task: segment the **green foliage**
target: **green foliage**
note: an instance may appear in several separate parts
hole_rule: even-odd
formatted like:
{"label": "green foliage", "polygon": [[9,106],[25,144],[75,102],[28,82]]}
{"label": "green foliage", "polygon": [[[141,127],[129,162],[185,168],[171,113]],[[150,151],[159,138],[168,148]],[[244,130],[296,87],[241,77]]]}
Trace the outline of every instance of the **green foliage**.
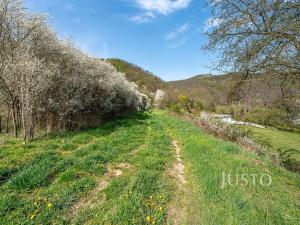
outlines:
{"label": "green foliage", "polygon": [[186,105],[187,104],[189,100],[187,96],[183,95],[179,95],[178,100],[179,103],[183,105]]}
{"label": "green foliage", "polygon": [[287,115],[284,111],[274,108],[268,108],[256,107],[252,109],[247,113],[245,115],[245,121],[250,121],[255,122],[259,124],[269,125],[275,127],[280,126],[284,126],[290,123],[288,119]]}
{"label": "green foliage", "polygon": [[174,112],[177,113],[181,114],[185,112],[194,113],[198,113],[204,110],[205,108],[203,104],[201,102],[197,101],[193,101],[188,98],[188,96],[183,95],[179,95],[177,100],[172,103],[169,104],[169,109]]}
{"label": "green foliage", "polygon": [[184,109],[177,103],[173,103],[175,104],[171,104],[169,108],[170,108],[170,110],[176,113],[182,114],[184,111]]}
{"label": "green foliage", "polygon": [[220,113],[224,113],[233,115],[233,118],[240,121],[244,121],[251,122],[259,124],[264,125],[275,127],[282,130],[288,130],[286,131],[296,132],[300,131],[300,127],[292,124],[286,112],[282,110],[277,108],[263,107],[255,106],[257,107],[247,107],[246,105],[238,104],[239,105],[221,106],[217,106],[217,112]]}

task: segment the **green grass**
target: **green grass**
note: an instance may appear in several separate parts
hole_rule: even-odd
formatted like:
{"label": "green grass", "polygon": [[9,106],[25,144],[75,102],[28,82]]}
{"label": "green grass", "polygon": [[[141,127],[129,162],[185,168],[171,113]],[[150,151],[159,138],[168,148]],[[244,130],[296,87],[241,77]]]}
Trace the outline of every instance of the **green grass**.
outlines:
{"label": "green grass", "polygon": [[264,143],[264,142],[269,144],[273,149],[285,151],[292,149],[299,151],[299,154],[295,155],[295,158],[296,156],[299,161],[300,159],[300,134],[298,133],[293,133],[285,131],[278,130],[273,128],[264,128],[266,129],[252,127],[248,127],[253,133],[254,137],[260,142],[260,141]]}
{"label": "green grass", "polygon": [[[166,172],[172,165],[174,159],[171,141],[176,138],[181,148],[188,182],[186,186],[188,197],[180,209],[187,212],[185,218],[180,224],[299,224],[300,212],[299,206],[300,188],[299,176],[281,168],[275,167],[268,161],[253,154],[246,152],[233,143],[221,141],[204,133],[193,125],[172,117],[161,111],[150,111],[152,112],[139,113],[112,121],[99,128],[76,132],[46,136],[24,145],[20,140],[6,137],[4,145],[0,146],[0,224],[121,224],[173,224],[168,215],[168,208],[183,196],[175,188],[177,181],[168,176]],[[222,171],[235,174],[246,173],[269,173],[273,180],[272,185],[267,187],[250,185],[246,186],[237,185],[230,187],[220,188]],[[99,183],[105,178],[110,168],[124,163],[131,166],[123,170],[121,176],[110,178],[107,187],[98,191]],[[82,204],[74,215],[74,205]]]}
{"label": "green grass", "polygon": [[[300,184],[299,175],[289,172],[282,168],[272,166],[271,162],[243,150],[234,144],[229,142],[225,142],[212,137],[205,134],[189,124],[173,118],[166,118],[165,121],[179,141],[183,150],[183,155],[187,164],[190,181],[196,184],[196,192],[198,195],[198,204],[191,207],[198,208],[198,212],[193,214],[199,215],[198,220],[196,224],[299,224],[300,212],[299,198],[300,196]],[[227,185],[223,190],[220,186],[222,176],[222,172],[233,175],[250,174],[269,174],[272,178],[272,183],[270,186],[254,185],[250,184],[246,186],[240,184],[232,186]],[[193,220],[198,219],[190,215]],[[193,223],[189,220],[187,224]]]}
{"label": "green grass", "polygon": [[282,160],[285,166],[291,170],[300,171],[300,133],[293,133],[285,131],[278,130],[274,128],[266,127],[265,129],[252,127],[247,127],[252,133],[255,140],[263,146],[265,151],[269,154],[277,154]]}

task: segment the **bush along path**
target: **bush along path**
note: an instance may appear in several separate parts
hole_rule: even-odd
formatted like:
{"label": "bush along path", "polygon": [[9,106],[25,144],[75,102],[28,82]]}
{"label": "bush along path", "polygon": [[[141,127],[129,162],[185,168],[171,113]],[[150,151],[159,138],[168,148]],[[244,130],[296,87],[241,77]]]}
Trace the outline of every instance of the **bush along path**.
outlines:
{"label": "bush along path", "polygon": [[[161,110],[135,114],[110,122],[99,128],[73,133],[59,134],[40,138],[25,145],[19,140],[3,137],[5,141],[0,147],[0,224],[125,224],[266,224],[298,224],[300,216],[300,186],[299,175],[291,173],[281,168],[273,167],[271,162],[252,153],[245,151],[233,143],[223,141],[210,136],[188,123],[173,117]],[[242,174],[256,174],[256,184],[247,175],[248,185],[237,179]],[[262,174],[268,174],[273,180],[268,186],[266,176],[262,186],[259,182]],[[228,183],[228,175],[231,175],[231,184]]]}

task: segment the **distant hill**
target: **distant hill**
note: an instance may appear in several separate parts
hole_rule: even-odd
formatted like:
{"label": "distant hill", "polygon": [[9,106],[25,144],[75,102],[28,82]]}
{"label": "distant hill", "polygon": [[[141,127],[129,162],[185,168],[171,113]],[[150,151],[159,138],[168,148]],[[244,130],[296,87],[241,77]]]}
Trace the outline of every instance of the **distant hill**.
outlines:
{"label": "distant hill", "polygon": [[[200,75],[184,80],[174,81],[168,82],[169,90],[172,90],[176,92],[187,96],[193,100],[198,100],[205,104],[209,101],[213,100],[217,104],[223,105],[228,103],[228,99],[231,98],[239,99],[243,102],[252,105],[260,105],[264,106],[269,105],[273,105],[281,96],[280,84],[282,77],[278,77],[266,75],[257,75],[243,81],[238,92],[232,92],[234,88],[240,80],[242,74],[228,74],[224,75]],[[289,92],[299,96],[300,82],[299,80],[293,83],[289,88]]]}
{"label": "distant hill", "polygon": [[[166,82],[152,73],[138,66],[120,59],[111,58],[113,59],[107,59],[118,71],[126,74],[127,79],[137,84],[141,90],[152,97],[156,90],[161,89],[167,91],[171,102],[177,101],[179,95],[184,95],[192,100],[201,102],[205,106],[213,102],[218,105],[224,105],[228,104],[228,99],[231,98],[239,99],[243,103],[254,106],[259,105],[261,106],[276,105],[278,100],[281,96],[280,83],[281,77],[276,77],[268,75],[263,76],[261,75],[252,76],[252,78],[243,81],[238,92],[232,92],[233,88],[240,80],[241,74],[236,73],[221,75],[199,75],[183,80]],[[300,96],[300,80],[297,80],[289,89],[290,92],[296,95]],[[295,100],[296,104],[300,104],[299,100]],[[300,99],[298,96],[296,99]]]}
{"label": "distant hill", "polygon": [[173,92],[174,95],[184,95],[188,96],[192,100],[200,101],[204,104],[208,104],[212,99],[215,99],[217,104],[225,103],[227,93],[229,89],[230,83],[229,84],[230,76],[221,76],[203,75],[199,75],[185,80],[181,80],[168,82],[168,92]]}
{"label": "distant hill", "polygon": [[152,73],[143,69],[142,68],[138,66],[120,59],[113,58],[111,59],[107,59],[107,61],[111,63],[119,72],[125,73],[128,80],[136,83],[140,88],[146,92],[150,92],[154,93],[159,89],[166,89],[167,84],[160,78]]}

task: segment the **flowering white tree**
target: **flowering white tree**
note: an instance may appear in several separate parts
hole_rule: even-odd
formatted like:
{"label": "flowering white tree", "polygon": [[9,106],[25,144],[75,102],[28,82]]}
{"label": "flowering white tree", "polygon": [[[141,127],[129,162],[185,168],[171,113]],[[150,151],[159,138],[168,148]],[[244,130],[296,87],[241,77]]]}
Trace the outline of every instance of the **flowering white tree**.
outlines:
{"label": "flowering white tree", "polygon": [[88,56],[75,47],[68,41],[59,41],[54,32],[49,29],[45,17],[41,15],[30,14],[24,9],[20,0],[0,0],[0,92],[2,100],[0,108],[9,107],[12,115],[13,133],[17,135],[18,128],[22,128],[25,140],[32,138],[36,129],[49,127],[53,128],[72,129],[87,125],[89,119],[94,125],[96,120],[102,121],[107,117],[129,111],[146,109],[148,102],[148,98],[137,90],[136,85],[127,81],[124,74],[118,73],[113,66],[105,61]]}

